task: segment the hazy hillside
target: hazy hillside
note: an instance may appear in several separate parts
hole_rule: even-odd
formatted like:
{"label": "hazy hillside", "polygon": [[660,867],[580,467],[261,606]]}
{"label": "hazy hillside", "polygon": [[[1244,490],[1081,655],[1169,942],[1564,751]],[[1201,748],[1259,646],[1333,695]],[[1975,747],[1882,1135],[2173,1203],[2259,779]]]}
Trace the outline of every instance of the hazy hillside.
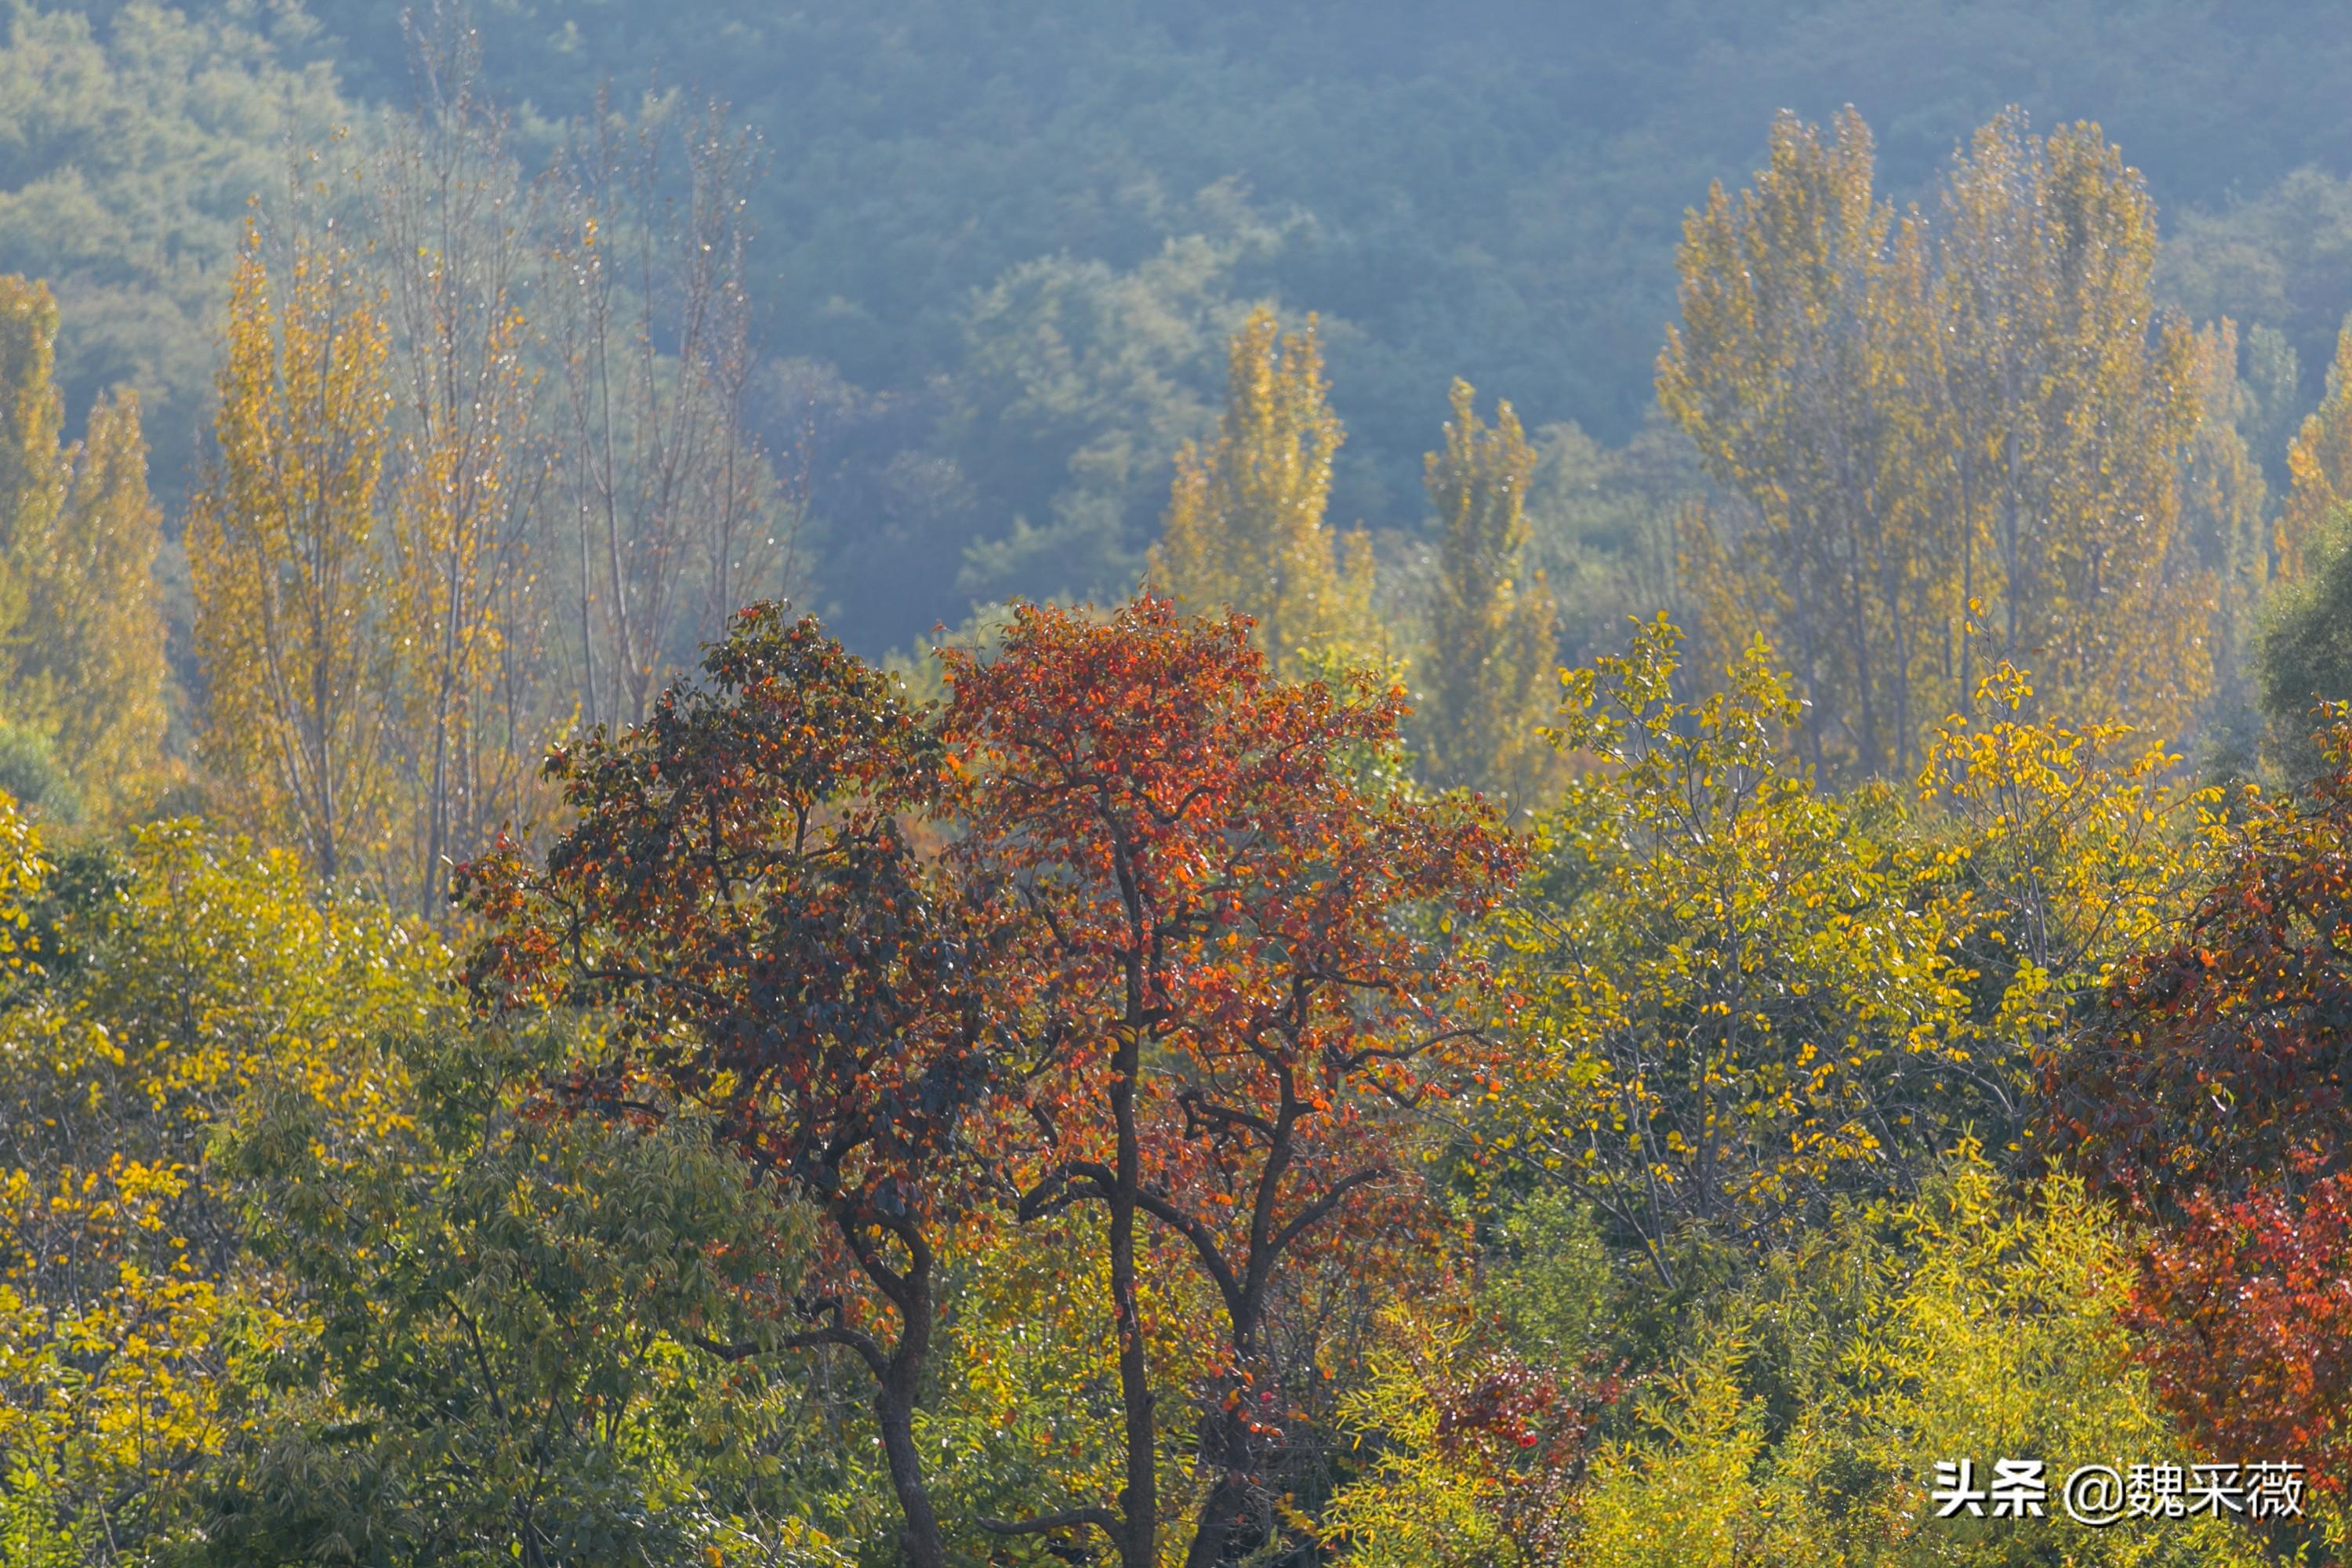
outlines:
{"label": "hazy hillside", "polygon": [[[896,646],[982,597],[1120,587],[1161,511],[1173,446],[1205,425],[1222,337],[1254,300],[1323,314],[1338,408],[1348,426],[1333,511],[1379,528],[1419,526],[1419,470],[1455,374],[1515,402],[1533,426],[1564,420],[1612,445],[1642,426],[1683,213],[1716,178],[1743,178],[1778,107],[1821,118],[1851,100],[1877,129],[1887,188],[1916,191],[1970,129],[2012,100],[2041,121],[2095,117],[2148,174],[2171,233],[2192,241],[2167,269],[2200,316],[2227,311],[2287,331],[2314,397],[2347,285],[2352,130],[2338,108],[2352,43],[2295,6],[2162,3],[1536,5],[1487,0],[1450,6],[890,0],[862,6],[508,3],[480,15],[492,84],[533,117],[577,115],[607,81],[625,108],[648,90],[721,94],[765,139],[754,268],[771,446],[805,451],[823,547],[822,598],[861,646]],[[247,194],[281,160],[274,109],[293,102],[310,132],[412,91],[396,10],[346,1],[191,6],[186,25],[146,5],[80,6],[94,32],[17,5],[0,155],[0,266],[50,273],[66,304],[65,380],[77,405],[126,373],[166,395],[155,431],[163,493],[184,490],[210,345],[197,327]],[[137,144],[91,133],[131,119]]]}

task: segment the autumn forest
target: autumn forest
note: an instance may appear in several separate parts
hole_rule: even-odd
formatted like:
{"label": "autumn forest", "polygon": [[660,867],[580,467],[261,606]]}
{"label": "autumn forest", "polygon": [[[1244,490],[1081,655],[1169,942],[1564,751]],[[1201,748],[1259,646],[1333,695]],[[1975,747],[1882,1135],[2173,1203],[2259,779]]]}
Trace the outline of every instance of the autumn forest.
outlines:
{"label": "autumn forest", "polygon": [[1587,6],[881,0],[866,7],[14,0],[0,41],[0,1564],[7,1568],[1719,1568],[2343,1563],[2352,1550],[2352,153],[2338,121],[2347,47],[2284,7],[2118,3]]}

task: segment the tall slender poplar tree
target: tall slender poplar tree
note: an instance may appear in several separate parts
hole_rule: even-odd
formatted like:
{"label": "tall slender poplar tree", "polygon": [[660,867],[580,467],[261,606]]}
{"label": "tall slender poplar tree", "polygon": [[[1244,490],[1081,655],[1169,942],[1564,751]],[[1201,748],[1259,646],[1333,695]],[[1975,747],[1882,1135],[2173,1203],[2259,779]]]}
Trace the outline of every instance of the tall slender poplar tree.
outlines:
{"label": "tall slender poplar tree", "polygon": [[1952,584],[1933,563],[1966,558],[1942,532],[1921,464],[1937,461],[1942,432],[1925,427],[1915,391],[1935,382],[1934,335],[1926,331],[1925,234],[1872,195],[1873,142],[1860,117],[1848,110],[1830,137],[1786,114],[1774,126],[1769,164],[1736,200],[1717,186],[1685,226],[1680,323],[1670,328],[1657,372],[1661,407],[1692,437],[1715,479],[1746,501],[1745,527],[1727,541],[1696,533],[1689,542],[1694,593],[1720,663],[1759,630],[1795,662],[1802,688],[1826,722],[1808,728],[1804,742],[1816,764],[1832,760],[1866,773],[1910,766],[1926,727],[1951,709],[1945,692],[1918,690],[1918,679],[1961,613]]}
{"label": "tall slender poplar tree", "polygon": [[86,807],[100,814],[132,805],[163,782],[163,747],[167,722],[166,618],[154,568],[162,542],[161,514],[148,490],[148,451],[137,395],[122,389],[102,396],[91,412],[85,440],[67,454],[69,476],[57,526],[24,574],[31,621],[44,631],[25,647],[23,674],[45,685],[58,760],[73,776]]}
{"label": "tall slender poplar tree", "polygon": [[16,278],[0,279],[0,384],[6,391],[0,416],[0,627],[6,631],[0,715],[40,736],[72,779],[84,806],[104,813],[130,804],[160,782],[167,682],[163,615],[152,568],[161,542],[160,518],[147,489],[147,453],[136,395],[125,390],[103,395],[93,409],[84,441],[62,447],[62,400],[53,376],[58,310],[46,285]]}
{"label": "tall slender poplar tree", "polygon": [[550,465],[533,429],[534,378],[525,361],[523,296],[534,261],[531,194],[506,144],[506,117],[478,97],[478,38],[467,28],[415,31],[420,108],[394,121],[373,188],[375,223],[384,236],[397,437],[392,445],[387,621],[397,691],[399,895],[430,916],[447,910],[448,868],[482,853],[503,824],[523,820],[535,795],[543,745],[555,725],[542,655],[549,628],[534,588],[529,529]]}
{"label": "tall slender poplar tree", "polygon": [[1345,436],[1330,408],[1315,318],[1299,333],[1284,334],[1273,311],[1262,307],[1249,317],[1229,343],[1227,396],[1217,437],[1206,449],[1189,441],[1179,454],[1162,540],[1150,554],[1153,585],[1194,612],[1234,609],[1255,618],[1256,641],[1279,674],[1297,674],[1317,648],[1369,656],[1381,646],[1370,611],[1372,562],[1369,538],[1360,530],[1337,539],[1326,521],[1333,458]]}
{"label": "tall slender poplar tree", "polygon": [[2219,588],[2183,522],[2179,477],[2199,417],[2196,334],[2154,302],[2155,213],[2141,179],[2092,124],[2071,125],[2038,140],[2015,110],[1986,125],[1950,169],[1934,226],[1874,199],[1869,131],[1850,109],[1831,138],[1788,115],[1775,126],[1769,164],[1736,201],[1717,188],[1685,225],[1680,315],[1658,363],[1660,402],[1739,503],[1687,541],[1695,592],[1719,658],[1759,629],[1789,655],[1821,721],[1808,727],[1814,762],[1853,773],[1912,772],[1936,723],[1971,700],[1979,677],[2000,658],[2032,668],[2040,699],[2066,712],[2120,716],[2171,738],[2186,732],[2212,683]]}
{"label": "tall slender poplar tree", "polygon": [[2315,546],[2326,532],[2332,519],[2352,496],[2352,322],[2348,322],[2340,336],[2322,403],[2305,421],[2288,447],[2289,488],[2271,545],[2273,574],[2284,578],[2301,577],[2309,564]]}
{"label": "tall slender poplar tree", "polygon": [[236,781],[223,804],[254,828],[299,847],[315,872],[327,879],[356,874],[373,865],[383,846],[389,747],[375,622],[383,601],[385,567],[375,516],[392,413],[386,325],[351,252],[332,236],[295,235],[274,258],[250,228],[230,292],[226,360],[219,374],[218,454],[194,500],[188,534],[196,649],[207,688],[202,744],[217,777]]}
{"label": "tall slender poplar tree", "polygon": [[1543,574],[1528,568],[1525,499],[1536,459],[1512,405],[1501,402],[1492,427],[1479,419],[1471,385],[1454,381],[1444,449],[1425,456],[1425,485],[1439,523],[1439,580],[1432,617],[1430,667],[1423,682],[1428,702],[1420,725],[1428,772],[1439,785],[1475,787],[1500,793],[1517,810],[1529,807],[1555,754],[1537,731],[1550,715],[1556,692],[1556,609]]}

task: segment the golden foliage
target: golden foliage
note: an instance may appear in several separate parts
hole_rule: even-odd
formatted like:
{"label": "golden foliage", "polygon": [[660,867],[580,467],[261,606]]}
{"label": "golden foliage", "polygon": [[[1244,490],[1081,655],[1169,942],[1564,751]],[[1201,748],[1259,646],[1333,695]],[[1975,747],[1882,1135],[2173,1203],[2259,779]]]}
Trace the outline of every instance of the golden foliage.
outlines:
{"label": "golden foliage", "polygon": [[2239,375],[2240,339],[2236,322],[2225,317],[2197,333],[2195,399],[2203,415],[2185,452],[2181,479],[2183,540],[2214,585],[2214,695],[2242,713],[2250,707],[2252,650],[2258,605],[2273,574],[2274,525],[2271,522],[2268,484],[2241,430],[2258,426],[2258,399]]}
{"label": "golden foliage", "polygon": [[[2059,1488],[2077,1464],[2185,1465],[2191,1458],[2163,1412],[2116,1315],[2130,1276],[2124,1236],[2076,1183],[2053,1179],[2021,1197],[1966,1143],[1916,1198],[1848,1210],[1777,1258],[1705,1326],[1699,1343],[1633,1402],[1629,1432],[1596,1454],[1570,1563],[1579,1568],[1738,1568],[1795,1563],[1851,1565],[1914,1563],[2249,1564],[2271,1561],[2254,1531],[2237,1521],[2137,1514],[2106,1530],[2084,1529],[2064,1515]],[[1937,1462],[1970,1458],[1980,1486],[2000,1455],[2043,1458],[2051,1494],[2042,1518],[1937,1520],[1928,1496]]]}
{"label": "golden foliage", "polygon": [[1446,1439],[1449,1415],[1443,1394],[1474,1338],[1463,1301],[1442,1297],[1427,1304],[1401,1300],[1381,1311],[1382,1341],[1369,1356],[1368,1377],[1340,1399],[1341,1427],[1357,1434],[1357,1477],[1339,1491],[1320,1522],[1325,1541],[1348,1548],[1347,1561],[1371,1568],[1424,1568],[1442,1563],[1476,1563],[1513,1568],[1528,1562],[1504,1525],[1507,1491],[1518,1477],[1472,1462]]}
{"label": "golden foliage", "polygon": [[1216,441],[1207,449],[1188,442],[1179,454],[1163,537],[1150,557],[1153,586],[1195,613],[1232,608],[1255,618],[1255,639],[1283,679],[1301,673],[1306,651],[1334,647],[1352,655],[1375,656],[1381,644],[1370,610],[1372,560],[1369,538],[1360,530],[1336,539],[1325,520],[1334,456],[1344,437],[1329,406],[1315,318],[1297,334],[1282,334],[1273,311],[1261,308],[1246,321],[1229,344],[1227,399]]}
{"label": "golden foliage", "polygon": [[2046,700],[2063,713],[2117,713],[2160,734],[2180,735],[2212,681],[2218,586],[2181,524],[2180,460],[2200,418],[2196,335],[2154,304],[2155,209],[2137,172],[2087,123],[2035,140],[2014,110],[1984,126],[1947,181],[1937,226],[1875,200],[1868,128],[1849,109],[1830,139],[1789,115],[1775,125],[1769,165],[1736,201],[1718,187],[1685,223],[1681,317],[1658,361],[1659,400],[1746,510],[1685,531],[1687,563],[1720,655],[1759,629],[1789,653],[1817,714],[1811,760],[1863,774],[1911,770],[1936,722],[1965,702],[1982,669],[2003,658],[2034,670]]}
{"label": "golden foliage", "polygon": [[331,879],[367,868],[383,847],[387,782],[385,721],[373,625],[386,573],[374,521],[390,420],[386,326],[350,251],[335,240],[297,237],[279,265],[250,228],[230,293],[226,361],[219,375],[218,459],[194,500],[187,540],[195,605],[194,639],[208,689],[203,744],[218,777],[233,783],[222,804],[247,826],[299,846],[311,868]]}
{"label": "golden foliage", "polygon": [[1549,713],[1556,654],[1555,604],[1542,572],[1528,567],[1525,501],[1536,458],[1512,406],[1502,402],[1491,428],[1479,420],[1471,386],[1458,378],[1453,384],[1444,449],[1424,457],[1425,484],[1440,524],[1440,578],[1432,619],[1427,710],[1421,723],[1431,778],[1440,785],[1496,790],[1518,810],[1531,807],[1547,779],[1557,774],[1556,757],[1538,731]]}
{"label": "golden foliage", "polygon": [[47,874],[37,837],[14,810],[0,810],[0,931],[8,931],[18,986],[0,1023],[0,1559],[79,1545],[60,1561],[122,1561],[111,1541],[150,1541],[200,1462],[216,1454],[255,1415],[242,1401],[260,1383],[260,1365],[308,1335],[289,1284],[242,1255],[235,1200],[205,1157],[212,1132],[257,1089],[300,1101],[324,1127],[383,1133],[410,1124],[408,1080],[382,1042],[422,1026],[446,955],[373,906],[318,902],[294,856],[219,842],[185,822],[139,829],[120,865],[122,883],[96,908],[58,921],[46,974],[23,969],[25,909]]}
{"label": "golden foliage", "polygon": [[[58,458],[62,429],[62,399],[54,381],[58,308],[47,284],[11,276],[0,278],[0,553],[13,561],[24,538],[45,535],[62,500],[63,476]],[[0,603],[0,628],[13,635],[23,611],[21,584],[10,582]]]}
{"label": "golden foliage", "polygon": [[162,784],[167,668],[165,615],[153,569],[162,541],[161,516],[147,489],[147,452],[137,395],[125,389],[102,398],[91,412],[86,441],[68,454],[71,470],[59,525],[24,575],[32,617],[44,635],[26,643],[21,679],[39,682],[54,723],[58,761],[75,776],[86,805],[102,813],[132,805]]}
{"label": "golden foliage", "polygon": [[2305,421],[2287,450],[2290,487],[2270,543],[2273,575],[2285,580],[2302,576],[2310,563],[2312,550],[2336,512],[2352,498],[2352,325],[2347,325],[2339,337],[2324,401]]}
{"label": "golden foliage", "polygon": [[46,285],[0,277],[0,379],[8,406],[0,418],[0,639],[5,639],[5,715],[47,740],[87,805],[107,814],[132,805],[159,784],[165,718],[164,616],[152,569],[161,542],[161,519],[147,492],[147,451],[135,395],[124,390],[103,395],[92,411],[84,442],[61,447],[61,398],[53,378],[58,311]]}

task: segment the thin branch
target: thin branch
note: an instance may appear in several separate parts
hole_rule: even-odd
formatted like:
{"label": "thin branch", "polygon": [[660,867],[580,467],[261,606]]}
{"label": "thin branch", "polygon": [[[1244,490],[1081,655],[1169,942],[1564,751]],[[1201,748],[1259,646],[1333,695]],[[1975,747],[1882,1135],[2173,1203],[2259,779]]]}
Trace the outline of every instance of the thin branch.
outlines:
{"label": "thin branch", "polygon": [[1122,1529],[1121,1521],[1108,1510],[1097,1507],[1080,1507],[1023,1521],[1005,1521],[983,1517],[976,1521],[981,1529],[992,1534],[1011,1537],[1045,1533],[1075,1527],[1090,1526],[1101,1530],[1116,1542]]}
{"label": "thin branch", "polygon": [[1328,1215],[1352,1190],[1384,1178],[1392,1173],[1386,1166],[1375,1166],[1358,1171],[1339,1180],[1321,1196],[1297,1215],[1273,1240],[1271,1251],[1278,1255],[1305,1231]]}

